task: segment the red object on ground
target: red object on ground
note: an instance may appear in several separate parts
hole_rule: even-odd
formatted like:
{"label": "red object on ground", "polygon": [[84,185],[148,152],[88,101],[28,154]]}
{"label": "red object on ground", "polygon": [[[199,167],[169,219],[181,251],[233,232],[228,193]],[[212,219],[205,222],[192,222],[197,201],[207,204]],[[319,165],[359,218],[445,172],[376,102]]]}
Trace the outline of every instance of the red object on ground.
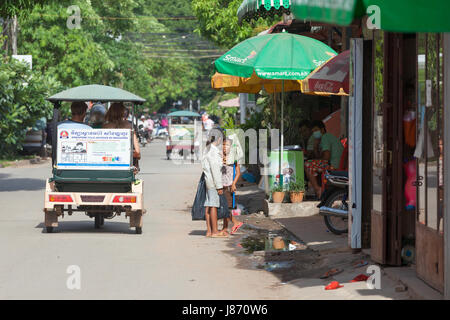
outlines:
{"label": "red object on ground", "polygon": [[341,285],[340,284],[338,281],[334,281],[332,282],[324,288],[326,289],[324,290],[334,290],[345,286]]}
{"label": "red object on ground", "polygon": [[361,274],[357,276],[352,280],[349,282],[356,282],[367,281],[369,277],[369,276],[362,274]]}

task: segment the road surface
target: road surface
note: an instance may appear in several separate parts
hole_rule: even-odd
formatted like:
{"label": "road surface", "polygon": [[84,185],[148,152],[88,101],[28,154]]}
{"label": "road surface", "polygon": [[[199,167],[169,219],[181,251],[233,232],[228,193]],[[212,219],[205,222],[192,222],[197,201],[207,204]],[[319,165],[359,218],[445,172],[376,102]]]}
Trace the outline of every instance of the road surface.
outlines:
{"label": "road surface", "polygon": [[[280,284],[280,280],[268,271],[238,267],[236,254],[230,253],[230,240],[206,238],[204,222],[192,222],[188,208],[192,203],[201,170],[200,165],[178,165],[166,160],[164,143],[158,140],[144,148],[140,175],[145,181],[145,204],[148,212],[144,219],[143,235],[136,235],[124,216],[107,221],[101,230],[94,229],[94,221],[81,213],[64,217],[54,234],[46,234],[43,225],[43,196],[45,180],[50,174],[50,164],[35,165],[23,168],[0,168],[0,299],[312,299],[391,298],[389,294],[376,296],[364,289],[364,285],[360,283],[363,293],[341,289],[334,292],[324,291],[321,281],[306,280],[287,285]],[[68,279],[73,280],[72,265],[79,271],[80,289],[67,285]]]}

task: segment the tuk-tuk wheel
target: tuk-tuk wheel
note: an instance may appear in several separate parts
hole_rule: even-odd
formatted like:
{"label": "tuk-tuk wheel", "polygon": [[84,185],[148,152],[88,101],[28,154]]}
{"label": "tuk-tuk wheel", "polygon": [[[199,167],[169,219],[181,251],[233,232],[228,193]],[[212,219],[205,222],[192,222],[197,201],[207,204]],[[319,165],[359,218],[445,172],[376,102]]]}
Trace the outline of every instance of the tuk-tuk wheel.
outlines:
{"label": "tuk-tuk wheel", "polygon": [[136,234],[142,234],[142,227],[136,227]]}
{"label": "tuk-tuk wheel", "polygon": [[53,233],[53,227],[46,227],[46,232],[49,233]]}
{"label": "tuk-tuk wheel", "polygon": [[95,218],[95,227],[96,229],[100,229],[100,227],[104,224],[104,220],[102,215],[100,214],[96,214],[94,220]]}

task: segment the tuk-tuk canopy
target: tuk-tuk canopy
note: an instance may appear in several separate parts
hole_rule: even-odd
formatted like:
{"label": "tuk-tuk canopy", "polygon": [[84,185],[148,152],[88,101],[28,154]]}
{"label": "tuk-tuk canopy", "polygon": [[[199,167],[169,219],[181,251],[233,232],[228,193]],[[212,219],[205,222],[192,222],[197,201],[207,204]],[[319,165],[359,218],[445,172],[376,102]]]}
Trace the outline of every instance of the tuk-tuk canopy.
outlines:
{"label": "tuk-tuk canopy", "polygon": [[194,112],[183,110],[179,111],[178,111],[170,113],[166,116],[171,117],[201,117],[201,115],[195,112]]}
{"label": "tuk-tuk canopy", "polygon": [[138,104],[143,104],[146,100],[125,90],[108,86],[100,85],[85,85],[63,91],[52,96],[46,99],[51,102],[70,101],[70,102],[77,101],[82,101],[84,102],[89,101],[112,102],[130,102]]}

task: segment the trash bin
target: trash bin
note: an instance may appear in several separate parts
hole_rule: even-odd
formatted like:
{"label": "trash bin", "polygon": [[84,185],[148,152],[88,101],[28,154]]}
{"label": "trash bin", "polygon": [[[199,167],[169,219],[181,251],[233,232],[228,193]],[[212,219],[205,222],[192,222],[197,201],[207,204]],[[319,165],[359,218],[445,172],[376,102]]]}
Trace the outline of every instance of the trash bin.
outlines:
{"label": "trash bin", "polygon": [[[288,188],[289,182],[295,180],[300,182],[304,182],[304,161],[303,152],[300,147],[295,145],[296,146],[285,146],[283,150],[283,162],[281,167],[283,175],[283,185],[286,190]],[[270,152],[269,161],[269,193],[275,185],[276,187],[279,183],[279,158],[280,150],[276,149]]]}

